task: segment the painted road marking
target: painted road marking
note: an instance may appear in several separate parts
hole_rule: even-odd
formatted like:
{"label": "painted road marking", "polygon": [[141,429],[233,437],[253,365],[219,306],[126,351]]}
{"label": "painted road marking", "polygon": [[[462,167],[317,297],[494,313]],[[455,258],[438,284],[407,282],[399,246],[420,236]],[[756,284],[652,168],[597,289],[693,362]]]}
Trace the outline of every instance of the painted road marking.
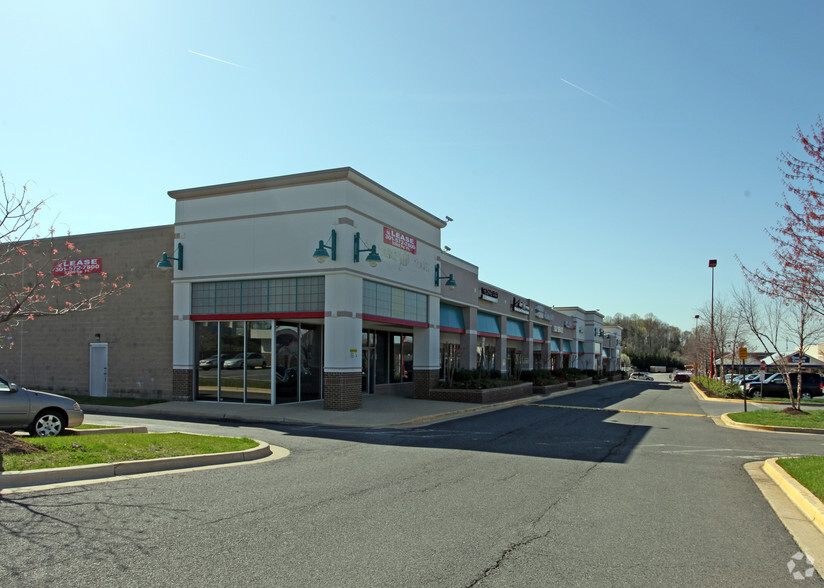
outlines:
{"label": "painted road marking", "polygon": [[623,413],[648,414],[674,416],[698,417],[705,418],[711,418],[710,415],[702,414],[654,411],[646,411],[622,409],[603,408],[591,407],[585,407],[562,405],[536,403],[538,404],[529,404],[526,406],[531,406],[580,410],[600,411],[604,412]]}

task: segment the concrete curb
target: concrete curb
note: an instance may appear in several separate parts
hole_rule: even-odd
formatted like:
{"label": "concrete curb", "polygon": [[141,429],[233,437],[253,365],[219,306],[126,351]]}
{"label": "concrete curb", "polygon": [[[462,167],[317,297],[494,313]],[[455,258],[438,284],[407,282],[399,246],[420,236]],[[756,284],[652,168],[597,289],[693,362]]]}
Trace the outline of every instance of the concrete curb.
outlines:
{"label": "concrete curb", "polygon": [[130,461],[28,471],[0,472],[0,489],[81,481],[162,471],[242,462],[260,459],[272,455],[272,447],[267,443],[258,441],[256,447],[242,451],[195,455],[134,461]]}
{"label": "concrete curb", "polygon": [[812,523],[820,531],[824,535],[824,505],[816,496],[787,473],[782,467],[777,464],[777,458],[771,458],[764,462],[763,469],[768,476],[779,486],[784,493],[793,503]]}
{"label": "concrete curb", "polygon": [[726,413],[720,416],[722,421],[726,426],[734,428],[767,431],[771,432],[794,433],[810,434],[819,435],[824,434],[824,429],[797,427],[776,426],[744,423],[740,423],[729,418],[730,413]]}

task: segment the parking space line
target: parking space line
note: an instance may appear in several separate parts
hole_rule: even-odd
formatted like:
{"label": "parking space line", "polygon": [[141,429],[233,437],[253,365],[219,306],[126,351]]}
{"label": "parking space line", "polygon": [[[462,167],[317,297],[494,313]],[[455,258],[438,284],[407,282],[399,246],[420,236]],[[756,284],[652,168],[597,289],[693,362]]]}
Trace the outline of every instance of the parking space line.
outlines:
{"label": "parking space line", "polygon": [[656,411],[647,411],[623,409],[589,407],[585,407],[562,405],[538,403],[528,404],[528,406],[582,410],[598,411],[620,413],[648,414],[672,416],[698,417],[703,418],[711,418],[710,415],[702,414]]}

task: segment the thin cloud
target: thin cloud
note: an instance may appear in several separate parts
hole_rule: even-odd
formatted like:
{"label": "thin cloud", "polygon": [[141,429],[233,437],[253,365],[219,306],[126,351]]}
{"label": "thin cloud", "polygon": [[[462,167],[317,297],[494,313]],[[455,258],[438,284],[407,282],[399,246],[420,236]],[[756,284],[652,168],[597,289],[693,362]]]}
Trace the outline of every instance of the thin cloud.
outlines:
{"label": "thin cloud", "polygon": [[224,60],[211,56],[191,50],[188,50],[188,52],[193,54],[222,63],[230,65],[236,67],[246,69],[245,66],[240,65],[229,61]]}
{"label": "thin cloud", "polygon": [[570,82],[563,78],[560,78],[561,81],[570,86],[590,96],[611,107],[616,109],[618,108],[611,103],[579,86]]}

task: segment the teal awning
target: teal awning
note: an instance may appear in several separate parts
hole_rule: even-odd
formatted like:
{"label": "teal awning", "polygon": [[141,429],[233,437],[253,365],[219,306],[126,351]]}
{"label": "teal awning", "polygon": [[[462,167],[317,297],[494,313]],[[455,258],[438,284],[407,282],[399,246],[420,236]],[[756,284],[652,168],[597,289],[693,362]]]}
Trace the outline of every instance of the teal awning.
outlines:
{"label": "teal awning", "polygon": [[520,321],[509,319],[507,319],[507,336],[512,337],[525,338],[525,332],[524,323]]}
{"label": "teal awning", "polygon": [[562,349],[564,353],[571,353],[571,342],[567,340],[562,340]]}
{"label": "teal awning", "polygon": [[478,312],[478,332],[500,335],[501,333],[497,316],[485,313]]}
{"label": "teal awning", "polygon": [[545,336],[544,327],[539,325],[533,325],[533,339],[536,341],[546,341]]}
{"label": "teal awning", "polygon": [[462,308],[448,304],[440,303],[440,326],[455,329],[465,330],[464,318]]}
{"label": "teal awning", "polygon": [[550,351],[553,353],[560,353],[560,347],[559,340],[555,338],[551,338],[551,344]]}

